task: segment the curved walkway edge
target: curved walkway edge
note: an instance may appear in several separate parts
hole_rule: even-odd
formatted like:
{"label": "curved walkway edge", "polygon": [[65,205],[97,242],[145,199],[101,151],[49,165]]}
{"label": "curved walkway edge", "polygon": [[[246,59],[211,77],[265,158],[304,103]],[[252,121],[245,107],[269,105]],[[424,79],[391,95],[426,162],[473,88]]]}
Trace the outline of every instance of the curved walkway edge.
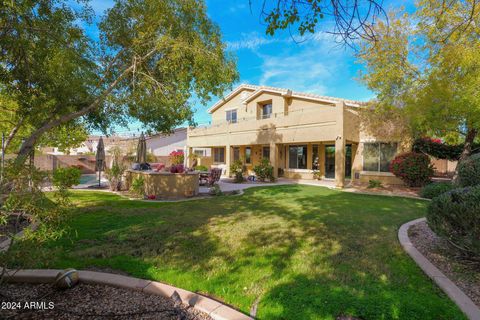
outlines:
{"label": "curved walkway edge", "polygon": [[413,246],[408,235],[408,229],[413,225],[426,220],[426,218],[420,218],[406,223],[401,226],[398,233],[399,240],[404,249],[428,276],[448,295],[467,316],[471,320],[480,320],[480,310],[466,294],[459,288],[436,267]]}
{"label": "curved walkway edge", "polygon": [[[231,307],[211,298],[179,288],[158,282],[120,275],[108,273],[89,271],[78,271],[80,282],[88,284],[100,284],[140,291],[147,293],[159,295],[170,298],[176,291],[183,302],[191,307],[207,314],[215,320],[252,320],[254,319]],[[23,269],[18,271],[10,270],[6,272],[6,280],[10,282],[37,283],[53,283],[57,275],[62,270],[58,269]]]}

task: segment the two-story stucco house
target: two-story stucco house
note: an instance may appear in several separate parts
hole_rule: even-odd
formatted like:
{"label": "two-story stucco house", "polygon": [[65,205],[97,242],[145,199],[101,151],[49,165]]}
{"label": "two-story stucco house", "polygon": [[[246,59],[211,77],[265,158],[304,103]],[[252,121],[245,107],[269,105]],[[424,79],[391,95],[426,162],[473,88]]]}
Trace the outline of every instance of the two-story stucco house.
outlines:
{"label": "two-story stucco house", "polygon": [[275,175],[295,179],[313,179],[313,171],[318,171],[322,179],[335,179],[337,187],[343,187],[347,178],[363,182],[374,179],[387,184],[400,184],[401,181],[388,172],[389,163],[398,151],[399,145],[396,141],[380,141],[362,132],[360,121],[359,110],[365,106],[361,102],[297,92],[280,88],[242,84],[215,104],[209,109],[212,119],[211,126],[207,127],[189,128],[187,142],[189,150],[196,148],[212,148],[213,166],[224,168],[224,173],[229,176],[229,166],[234,160],[241,159],[250,171],[263,158],[268,158],[273,166]]}

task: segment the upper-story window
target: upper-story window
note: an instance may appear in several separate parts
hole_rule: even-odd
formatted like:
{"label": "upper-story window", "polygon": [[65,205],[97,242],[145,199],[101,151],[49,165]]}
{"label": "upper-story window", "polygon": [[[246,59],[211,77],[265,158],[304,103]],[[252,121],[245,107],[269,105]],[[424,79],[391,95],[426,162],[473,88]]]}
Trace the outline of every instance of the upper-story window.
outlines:
{"label": "upper-story window", "polygon": [[271,103],[268,103],[261,105],[261,119],[266,119],[271,117],[272,111],[272,105]]}
{"label": "upper-story window", "polygon": [[237,110],[235,109],[233,110],[227,110],[226,113],[226,121],[230,123],[236,123],[237,121]]}

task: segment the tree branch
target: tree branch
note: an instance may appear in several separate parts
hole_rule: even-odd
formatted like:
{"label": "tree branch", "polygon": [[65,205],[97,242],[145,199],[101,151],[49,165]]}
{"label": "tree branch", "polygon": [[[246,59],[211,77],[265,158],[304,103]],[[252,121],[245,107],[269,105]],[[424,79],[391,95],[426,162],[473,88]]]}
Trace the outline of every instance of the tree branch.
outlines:
{"label": "tree branch", "polygon": [[[15,161],[19,161],[33,149],[33,147],[40,136],[49,130],[55,127],[67,122],[85,115],[100,106],[100,105],[105,99],[115,88],[136,66],[133,64],[127,68],[103,91],[101,95],[96,98],[90,105],[78,111],[64,115],[57,119],[45,123],[33,132],[27,140],[23,143]],[[139,63],[145,60],[156,52],[156,47],[136,61]]]}

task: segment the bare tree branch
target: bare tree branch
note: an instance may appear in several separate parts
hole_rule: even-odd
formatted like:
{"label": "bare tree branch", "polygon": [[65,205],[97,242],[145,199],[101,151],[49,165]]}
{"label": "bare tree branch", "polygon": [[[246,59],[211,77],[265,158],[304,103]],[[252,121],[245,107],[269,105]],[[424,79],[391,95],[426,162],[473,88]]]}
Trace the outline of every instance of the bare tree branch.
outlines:
{"label": "bare tree branch", "polygon": [[[388,17],[384,9],[382,0],[289,0],[263,0],[261,10],[260,17],[267,25],[267,33],[271,35],[278,29],[285,29],[293,26],[297,28],[300,35],[304,35],[306,32],[313,33],[317,31],[322,19],[329,16],[333,21],[333,27],[324,28],[324,32],[337,36],[340,42],[349,46],[353,46],[357,40],[378,41],[374,31],[374,27],[378,20],[384,20],[388,26]],[[251,7],[253,2],[249,1]],[[327,21],[322,22],[327,24]]]}

